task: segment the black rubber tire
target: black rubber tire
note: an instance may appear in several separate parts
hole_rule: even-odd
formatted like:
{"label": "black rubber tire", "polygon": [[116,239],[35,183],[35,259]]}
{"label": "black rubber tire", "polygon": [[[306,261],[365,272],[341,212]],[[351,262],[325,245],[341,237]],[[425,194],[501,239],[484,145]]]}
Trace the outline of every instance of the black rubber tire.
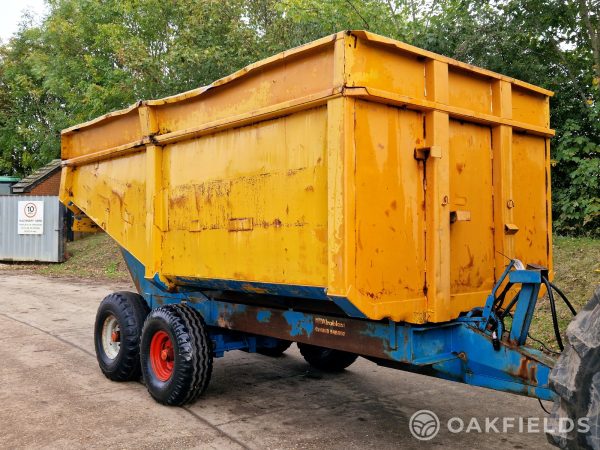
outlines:
{"label": "black rubber tire", "polygon": [[[600,449],[600,287],[598,287],[588,303],[568,326],[566,334],[569,345],[563,351],[549,377],[550,386],[558,395],[550,416],[549,425],[551,431],[547,432],[547,437],[550,443],[565,449]],[[562,418],[563,423],[567,418],[574,422],[574,430],[567,432],[559,429],[559,422]],[[580,418],[586,420],[590,430],[585,431],[585,426],[578,430]]]}
{"label": "black rubber tire", "polygon": [[[97,311],[94,332],[94,340],[97,359],[101,370],[106,377],[114,381],[125,381],[138,380],[140,376],[140,367],[139,346],[141,333],[144,321],[150,309],[143,297],[136,293],[128,292],[115,292],[104,298]],[[117,320],[120,330],[120,347],[119,352],[115,358],[111,359],[106,355],[102,343],[102,331],[105,320],[109,315],[113,315]]]}
{"label": "black rubber tire", "polygon": [[301,343],[297,343],[298,347],[305,360],[312,366],[325,372],[341,372],[355,362],[359,355],[342,351]]}
{"label": "black rubber tire", "polygon": [[[212,342],[209,337],[204,321],[199,313],[194,309],[184,304],[162,306],[151,311],[147,318],[143,328],[140,347],[142,376],[150,395],[158,402],[170,406],[181,406],[185,404],[194,402],[207,388],[212,374],[213,358]],[[162,381],[157,377],[152,368],[149,354],[152,337],[159,330],[165,331],[173,343],[174,357],[174,365],[172,374],[168,380]]]}
{"label": "black rubber tire", "polygon": [[278,339],[277,344],[273,347],[258,347],[256,352],[263,355],[271,357],[278,357],[282,356],[285,351],[288,350],[292,343],[291,341],[282,340]]}

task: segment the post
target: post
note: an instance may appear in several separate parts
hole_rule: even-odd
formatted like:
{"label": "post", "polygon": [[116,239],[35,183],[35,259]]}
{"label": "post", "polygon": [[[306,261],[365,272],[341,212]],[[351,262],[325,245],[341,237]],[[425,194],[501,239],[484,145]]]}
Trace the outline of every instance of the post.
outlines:
{"label": "post", "polygon": [[[446,320],[450,313],[450,210],[449,185],[450,179],[449,156],[449,116],[447,112],[434,110],[426,113],[425,118],[425,138],[426,146],[436,148],[436,155],[431,155],[425,160],[426,236],[426,276],[427,298],[427,316],[424,321],[432,321],[436,322]],[[448,64],[434,59],[426,62],[426,87],[427,99],[447,106],[448,102]]]}
{"label": "post", "polygon": [[154,112],[148,105],[143,105],[139,107],[142,136],[149,142],[146,146],[146,239],[148,252],[145,267],[145,277],[150,279],[161,272],[162,249],[162,234],[166,229],[166,216],[164,208],[162,178],[162,157],[163,147],[152,144],[152,138],[159,130]]}
{"label": "post", "polygon": [[[492,170],[494,205],[494,236],[495,258],[495,277],[497,281],[506,264],[506,258],[516,258],[514,234],[518,233],[518,227],[514,224],[513,213],[514,204],[512,190],[512,126],[499,125],[492,128],[492,143],[493,159]],[[512,96],[511,83],[503,80],[497,80],[492,83],[492,107],[493,113],[501,118],[512,119]]]}

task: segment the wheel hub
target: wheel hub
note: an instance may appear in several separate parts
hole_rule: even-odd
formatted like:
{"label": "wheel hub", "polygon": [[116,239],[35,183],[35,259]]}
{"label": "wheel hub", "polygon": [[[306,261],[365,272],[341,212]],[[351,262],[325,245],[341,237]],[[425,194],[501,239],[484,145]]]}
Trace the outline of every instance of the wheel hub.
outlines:
{"label": "wheel hub", "polygon": [[165,382],[171,377],[174,367],[174,351],[172,342],[169,336],[165,331],[159,330],[152,337],[150,345],[149,358],[152,369],[156,377],[161,381]]}
{"label": "wheel hub", "polygon": [[104,353],[108,359],[113,360],[118,356],[120,349],[120,342],[121,338],[120,333],[120,326],[117,319],[114,315],[110,314],[105,319],[102,327],[101,338],[102,348]]}
{"label": "wheel hub", "polygon": [[172,351],[172,349],[166,349],[166,348],[162,350],[160,356],[163,361],[172,361],[172,353],[171,355],[169,354],[173,352]]}

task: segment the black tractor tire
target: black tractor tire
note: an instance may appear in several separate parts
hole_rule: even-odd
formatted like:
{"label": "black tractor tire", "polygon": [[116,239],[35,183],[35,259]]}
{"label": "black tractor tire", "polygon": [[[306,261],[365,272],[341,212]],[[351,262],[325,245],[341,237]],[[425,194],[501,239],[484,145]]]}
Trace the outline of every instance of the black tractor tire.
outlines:
{"label": "black tractor tire", "polygon": [[[97,359],[101,370],[106,377],[114,381],[125,381],[138,380],[140,376],[140,368],[139,345],[142,328],[146,317],[150,309],[143,297],[136,293],[128,292],[115,292],[104,298],[97,311],[94,330],[94,340]],[[118,343],[118,353],[111,357],[108,352],[107,343],[103,341],[103,333],[106,327],[111,325],[119,327],[113,339],[113,345]]]}
{"label": "black tractor tire", "polygon": [[[564,449],[600,449],[600,287],[598,287],[590,300],[569,325],[566,332],[568,343],[558,360],[549,377],[549,385],[557,394],[548,425],[547,437],[550,443]],[[573,430],[568,430],[567,422],[573,423]]]}
{"label": "black tractor tire", "polygon": [[282,356],[285,351],[288,350],[292,343],[291,341],[281,340],[277,339],[277,344],[273,347],[257,347],[256,352],[263,355],[271,357],[278,357]]}
{"label": "black tractor tire", "polygon": [[341,372],[352,364],[358,357],[358,355],[342,351],[301,343],[297,343],[298,347],[305,360],[312,366],[325,372]]}
{"label": "black tractor tire", "polygon": [[[151,311],[146,320],[143,329],[140,347],[142,376],[148,390],[152,397],[159,403],[171,406],[181,406],[195,401],[206,389],[211,378],[213,363],[213,348],[203,318],[196,310],[184,304],[162,306]],[[167,373],[160,371],[157,366],[163,364],[156,353],[157,337],[163,337],[163,342],[168,342],[168,347],[164,347],[160,354],[165,356],[163,360],[171,365],[166,365]]]}

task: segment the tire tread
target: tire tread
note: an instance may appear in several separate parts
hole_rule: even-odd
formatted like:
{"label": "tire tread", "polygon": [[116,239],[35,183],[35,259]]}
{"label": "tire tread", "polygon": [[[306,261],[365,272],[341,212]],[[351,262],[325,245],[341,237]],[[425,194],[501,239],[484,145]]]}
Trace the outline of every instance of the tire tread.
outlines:
{"label": "tire tread", "polygon": [[[171,406],[181,406],[185,404],[194,402],[207,388],[212,374],[212,345],[202,317],[196,310],[186,304],[165,305],[155,309],[149,314],[144,325],[141,348],[142,358],[142,374],[148,390],[152,397],[160,403]],[[151,336],[147,336],[156,321],[163,323],[170,331],[176,341],[175,345],[178,350],[175,367],[171,379],[163,384],[155,383],[154,374],[150,366],[148,353]]]}
{"label": "tire tread", "polygon": [[[130,381],[139,379],[140,375],[139,343],[142,328],[145,318],[149,311],[149,307],[143,297],[136,293],[124,291],[118,291],[110,294],[104,298],[99,307],[96,318],[94,338],[98,363],[104,375],[112,381]],[[114,367],[102,360],[102,348],[99,340],[104,320],[103,316],[105,312],[112,312],[118,318],[121,329],[121,348]]]}
{"label": "tire tread", "polygon": [[[554,407],[550,416],[550,423],[558,423],[560,419],[572,419],[575,423],[575,429],[568,433],[557,430],[547,433],[547,438],[550,443],[563,449],[600,449],[600,441],[599,431],[600,423],[600,408],[591,408],[591,404],[595,401],[594,395],[600,391],[600,376],[596,375],[600,372],[600,287],[598,287],[589,302],[578,314],[568,327],[566,334],[569,345],[563,351],[549,377],[549,385],[557,394]],[[577,433],[577,419],[588,417],[591,426],[590,433]]]}

